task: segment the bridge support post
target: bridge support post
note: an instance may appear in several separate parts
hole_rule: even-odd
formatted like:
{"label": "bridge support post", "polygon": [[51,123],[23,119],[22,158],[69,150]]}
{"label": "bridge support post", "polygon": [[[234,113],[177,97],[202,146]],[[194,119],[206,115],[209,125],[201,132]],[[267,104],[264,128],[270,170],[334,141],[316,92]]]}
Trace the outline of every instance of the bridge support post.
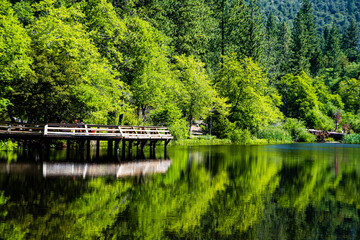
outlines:
{"label": "bridge support post", "polygon": [[126,142],[127,141],[123,140],[122,145],[122,158],[125,159],[126,144]]}
{"label": "bridge support post", "polygon": [[97,140],[96,143],[96,158],[99,159],[100,151],[100,140]]}
{"label": "bridge support post", "polygon": [[87,157],[86,158],[88,162],[90,159],[90,153],[91,145],[91,141],[89,138],[87,141],[86,139],[87,146],[86,147],[86,151]]}
{"label": "bridge support post", "polygon": [[120,140],[115,140],[114,153],[114,155],[117,155],[119,150],[119,148]]}
{"label": "bridge support post", "polygon": [[111,156],[113,151],[113,142],[114,141],[110,140],[108,142],[108,156]]}
{"label": "bridge support post", "polygon": [[141,151],[141,145],[140,147],[141,141],[138,140],[136,143],[136,154],[137,158],[140,158],[141,156],[140,149]]}
{"label": "bridge support post", "polygon": [[165,140],[164,143],[164,157],[166,160],[167,150],[167,145],[169,144],[170,140]]}
{"label": "bridge support post", "polygon": [[144,148],[147,142],[147,140],[143,140],[145,141],[141,141],[141,153],[144,154]]}
{"label": "bridge support post", "polygon": [[128,151],[129,155],[130,156],[128,156],[130,160],[132,157],[132,146],[133,140],[130,140],[129,143]]}
{"label": "bridge support post", "polygon": [[44,160],[47,161],[49,160],[50,150],[50,140],[43,139],[45,140],[43,140],[44,148]]}
{"label": "bridge support post", "polygon": [[23,156],[26,157],[26,153],[28,149],[28,141],[30,141],[26,139],[23,141],[22,152]]}
{"label": "bridge support post", "polygon": [[156,158],[156,142],[158,141],[154,140],[156,141],[150,141],[150,157],[152,158]]}
{"label": "bridge support post", "polygon": [[69,160],[70,158],[70,151],[71,145],[69,144],[71,144],[70,140],[67,140],[66,145],[67,150],[66,151],[66,159]]}
{"label": "bridge support post", "polygon": [[80,146],[80,150],[84,150],[85,146],[85,140],[80,140],[79,142]]}

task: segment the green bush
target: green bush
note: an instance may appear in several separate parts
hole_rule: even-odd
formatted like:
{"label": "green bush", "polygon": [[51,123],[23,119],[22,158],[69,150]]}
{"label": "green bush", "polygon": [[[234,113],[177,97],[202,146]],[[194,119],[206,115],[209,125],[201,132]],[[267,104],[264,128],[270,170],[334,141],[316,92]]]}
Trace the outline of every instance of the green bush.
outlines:
{"label": "green bush", "polygon": [[248,144],[252,143],[252,140],[250,131],[247,129],[241,130],[243,129],[236,129],[232,131],[231,131],[228,136],[232,143],[244,144]]}
{"label": "green bush", "polygon": [[177,120],[182,118],[182,113],[180,109],[176,106],[172,104],[165,104],[167,105],[163,105],[158,108],[157,109],[150,112],[150,119],[152,123],[156,125],[161,124],[159,125],[166,124],[170,125],[176,122]]}
{"label": "green bush", "polygon": [[212,127],[212,134],[218,137],[219,138],[226,138],[231,135],[235,128],[235,123],[230,122],[225,116],[218,114],[217,114],[213,116]]}
{"label": "green bush", "polygon": [[357,133],[360,132],[360,114],[356,115],[355,115],[351,113],[345,113],[342,115],[342,119],[340,123],[341,126],[348,125],[353,131]]}
{"label": "green bush", "polygon": [[281,126],[268,126],[258,131],[258,133],[257,138],[262,139],[266,139],[270,142],[276,141],[285,142],[290,142],[292,141],[292,137],[289,131],[285,129]]}
{"label": "green bush", "polygon": [[316,136],[308,132],[304,123],[304,122],[301,121],[297,119],[291,118],[287,118],[283,126],[286,131],[287,129],[290,133],[292,137],[293,141],[304,142],[313,142],[316,140]]}
{"label": "green bush", "polygon": [[186,120],[182,119],[179,119],[173,122],[169,125],[169,129],[175,140],[185,139],[189,137],[189,128],[188,123]]}
{"label": "green bush", "polygon": [[345,135],[343,141],[344,143],[355,144],[360,144],[360,134],[348,134],[350,135]]}
{"label": "green bush", "polygon": [[311,110],[307,112],[305,117],[306,125],[310,127],[311,128],[323,130],[326,130],[335,129],[336,125],[334,120],[327,116],[318,109],[311,109]]}

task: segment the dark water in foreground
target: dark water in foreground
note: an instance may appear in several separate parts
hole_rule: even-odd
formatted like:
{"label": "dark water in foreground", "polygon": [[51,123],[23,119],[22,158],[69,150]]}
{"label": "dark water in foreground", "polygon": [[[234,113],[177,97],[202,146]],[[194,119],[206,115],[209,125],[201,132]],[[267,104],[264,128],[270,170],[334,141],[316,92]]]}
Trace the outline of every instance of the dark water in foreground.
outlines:
{"label": "dark water in foreground", "polygon": [[[158,160],[134,161],[121,164],[119,162],[81,163],[74,164],[68,161],[55,164],[53,159],[61,160],[65,154],[61,152],[54,152],[49,162],[44,163],[36,157],[37,161],[25,161],[15,154],[6,155],[3,151],[0,156],[0,227],[1,238],[54,239],[210,239],[360,239],[360,145],[326,144],[291,144],[292,145],[170,147],[168,152],[169,160]],[[12,159],[12,164],[6,164],[6,159]]]}

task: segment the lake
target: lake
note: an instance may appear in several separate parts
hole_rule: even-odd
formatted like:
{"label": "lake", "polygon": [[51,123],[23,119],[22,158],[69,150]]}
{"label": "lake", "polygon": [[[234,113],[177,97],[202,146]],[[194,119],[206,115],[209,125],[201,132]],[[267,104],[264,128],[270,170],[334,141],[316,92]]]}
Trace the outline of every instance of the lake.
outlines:
{"label": "lake", "polygon": [[100,159],[84,158],[81,152],[73,151],[69,156],[63,150],[51,150],[49,159],[44,160],[42,153],[36,151],[0,152],[0,238],[9,239],[147,239],[347,239],[360,239],[360,145],[330,144],[318,144],[314,143],[256,146],[170,146],[166,156],[159,146],[157,150],[157,159],[136,159],[121,161],[117,158],[107,156],[105,149]]}

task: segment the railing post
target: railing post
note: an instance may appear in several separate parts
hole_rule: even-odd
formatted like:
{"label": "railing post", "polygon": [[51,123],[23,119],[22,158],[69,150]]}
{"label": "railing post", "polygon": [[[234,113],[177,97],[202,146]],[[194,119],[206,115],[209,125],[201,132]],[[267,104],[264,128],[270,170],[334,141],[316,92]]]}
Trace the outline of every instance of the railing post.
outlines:
{"label": "railing post", "polygon": [[44,135],[47,135],[48,133],[48,124],[45,124],[44,129]]}
{"label": "railing post", "polygon": [[121,127],[122,126],[118,126],[118,127],[121,137],[123,137],[123,133]]}

